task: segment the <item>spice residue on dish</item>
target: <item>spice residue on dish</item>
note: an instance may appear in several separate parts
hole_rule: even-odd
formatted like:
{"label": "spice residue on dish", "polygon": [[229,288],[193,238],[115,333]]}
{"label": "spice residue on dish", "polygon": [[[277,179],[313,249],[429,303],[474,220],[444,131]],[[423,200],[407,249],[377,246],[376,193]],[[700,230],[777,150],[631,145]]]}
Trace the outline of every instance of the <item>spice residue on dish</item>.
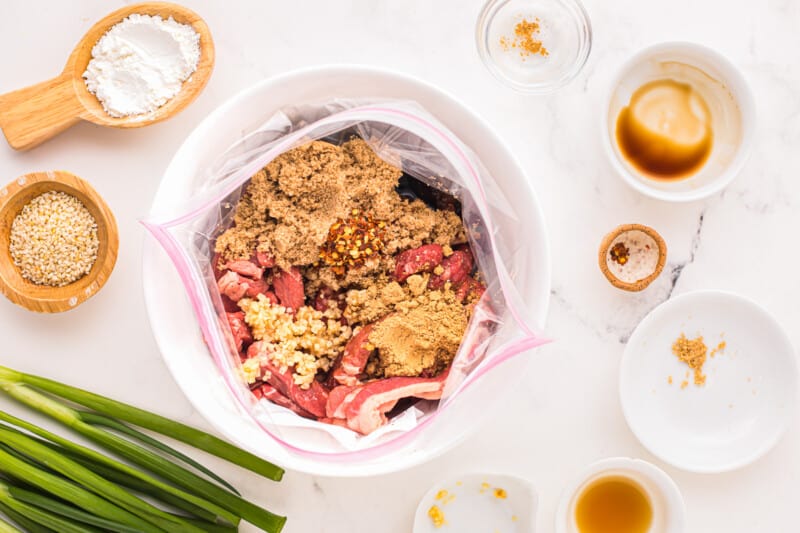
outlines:
{"label": "spice residue on dish", "polygon": [[727,342],[723,340],[714,348],[710,351],[709,356],[709,357],[713,358],[716,354],[724,352],[724,351],[727,346]]}
{"label": "spice residue on dish", "polygon": [[438,506],[434,504],[429,508],[427,513],[436,529],[446,524],[445,516],[442,510]]}
{"label": "spice residue on dish", "polygon": [[22,277],[38,285],[61,287],[74,282],[89,273],[97,258],[99,243],[96,220],[82,202],[78,198],[60,191],[48,191],[34,198],[23,207],[12,223],[9,238],[9,249],[13,263],[19,270]]}
{"label": "spice residue on dish", "polygon": [[578,495],[575,507],[575,519],[579,533],[644,533],[650,530],[653,519],[653,508],[647,493],[638,483],[628,477],[613,475],[603,477],[591,483]]}
{"label": "spice residue on dish", "polygon": [[616,129],[617,143],[622,154],[636,169],[651,178],[664,179],[681,179],[691,176],[705,164],[713,148],[713,133],[711,115],[709,108],[702,96],[690,84],[678,82],[671,79],[663,79],[646,83],[634,92],[628,105],[622,109],[617,118]]}
{"label": "spice residue on dish", "polygon": [[[458,482],[437,490],[429,500],[425,500],[422,509],[427,509],[427,517],[434,530],[442,527],[446,530],[459,531],[520,531],[514,524],[519,518],[511,505],[513,498],[500,480],[473,478],[464,483]],[[477,526],[478,521],[482,527]]]}
{"label": "spice residue on dish", "polygon": [[504,36],[500,38],[500,45],[503,51],[518,50],[519,54],[523,61],[532,56],[540,56],[544,57],[549,55],[549,50],[545,47],[543,42],[540,37],[541,31],[541,21],[537,16],[530,20],[523,18],[514,26],[514,37]]}
{"label": "spice residue on dish", "polygon": [[[682,362],[687,364],[693,372],[693,381],[695,385],[700,386],[704,385],[706,381],[706,376],[703,372],[703,367],[709,357],[714,357],[715,355],[724,351],[727,345],[726,341],[722,341],[714,348],[709,352],[708,346],[705,344],[704,337],[700,335],[693,339],[688,339],[684,333],[682,333],[674,342],[672,346],[672,353]],[[681,384],[681,389],[685,389],[689,385],[689,380],[684,380]]]}
{"label": "spice residue on dish", "polygon": [[95,95],[109,115],[116,118],[141,115],[153,112],[177,95],[185,81],[196,71],[201,54],[199,34],[189,25],[178,23],[171,17],[166,20],[159,16],[132,14],[109,29],[92,48],[92,57],[83,75],[88,91]]}

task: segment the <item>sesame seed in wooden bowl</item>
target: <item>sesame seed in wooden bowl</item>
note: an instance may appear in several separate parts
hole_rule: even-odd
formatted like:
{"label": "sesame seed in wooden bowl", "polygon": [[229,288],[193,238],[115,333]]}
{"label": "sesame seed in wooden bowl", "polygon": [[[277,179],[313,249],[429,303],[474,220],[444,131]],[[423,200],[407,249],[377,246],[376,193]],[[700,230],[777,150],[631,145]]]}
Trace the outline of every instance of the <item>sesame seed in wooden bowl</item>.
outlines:
{"label": "sesame seed in wooden bowl", "polygon": [[[0,290],[12,302],[35,312],[56,313],[73,309],[98,292],[110,276],[116,261],[118,246],[118,232],[115,218],[105,202],[87,182],[69,172],[54,171],[25,174],[0,189],[0,265]],[[35,210],[49,203],[58,208],[61,230],[70,235],[70,246],[55,247],[45,254],[41,242],[47,236],[40,221],[42,215]],[[19,215],[17,226],[11,230]],[[65,209],[70,216],[64,216]]]}

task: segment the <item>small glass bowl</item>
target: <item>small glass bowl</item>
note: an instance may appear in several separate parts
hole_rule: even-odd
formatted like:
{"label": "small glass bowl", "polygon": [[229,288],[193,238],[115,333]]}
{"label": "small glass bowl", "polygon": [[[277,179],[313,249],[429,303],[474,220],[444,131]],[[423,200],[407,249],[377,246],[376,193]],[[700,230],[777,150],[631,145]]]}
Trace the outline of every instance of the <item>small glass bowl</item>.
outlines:
{"label": "small glass bowl", "polygon": [[[488,0],[478,19],[476,30],[476,42],[479,54],[484,64],[497,79],[520,92],[542,94],[554,91],[571,81],[580,71],[586,62],[591,49],[592,35],[590,22],[586,12],[579,0]],[[541,29],[537,37],[548,51],[546,56],[535,54],[521,54],[519,49],[508,45],[514,38],[515,25],[522,20],[539,22]]]}

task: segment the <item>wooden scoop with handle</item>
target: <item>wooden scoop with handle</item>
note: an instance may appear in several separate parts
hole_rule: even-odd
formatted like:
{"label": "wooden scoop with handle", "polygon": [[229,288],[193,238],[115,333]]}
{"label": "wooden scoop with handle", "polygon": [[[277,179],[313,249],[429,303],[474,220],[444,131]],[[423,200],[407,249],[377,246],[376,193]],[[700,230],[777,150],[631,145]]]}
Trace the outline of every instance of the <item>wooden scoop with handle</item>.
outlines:
{"label": "wooden scoop with handle", "polygon": [[[198,96],[208,81],[214,65],[214,45],[207,25],[195,12],[178,5],[161,2],[146,2],[128,6],[113,12],[91,27],[72,52],[62,73],[53,79],[21,89],[0,95],[0,126],[10,146],[18,150],[26,150],[36,146],[82,120],[105,126],[120,128],[137,128],[167,119],[182,110]],[[180,92],[158,109],[147,114],[118,118],[109,115],[94,95],[89,92],[82,77],[91,58],[92,49],[97,42],[108,30],[131,14],[158,15],[165,19],[172,17],[179,23],[190,25],[200,36],[201,53],[197,69],[184,84]]]}

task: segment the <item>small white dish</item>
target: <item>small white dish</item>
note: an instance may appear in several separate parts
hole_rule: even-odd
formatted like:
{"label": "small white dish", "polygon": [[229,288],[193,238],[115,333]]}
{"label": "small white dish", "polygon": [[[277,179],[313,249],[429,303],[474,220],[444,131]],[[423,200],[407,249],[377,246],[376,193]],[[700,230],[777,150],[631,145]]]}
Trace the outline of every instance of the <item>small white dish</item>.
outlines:
{"label": "small white dish", "polygon": [[[476,29],[476,44],[480,58],[486,67],[496,79],[522,93],[543,94],[552,92],[564,86],[578,75],[587,61],[592,45],[592,32],[589,17],[580,0],[488,0],[478,18]],[[516,24],[524,20],[540,23],[540,33],[536,35],[548,52],[546,56],[538,54],[521,54],[520,49],[508,43],[514,40]]]}
{"label": "small white dish", "polygon": [[[624,63],[610,85],[601,116],[603,144],[611,164],[626,183],[643,194],[661,200],[679,202],[695,201],[717,193],[731,183],[741,170],[748,158],[756,131],[756,106],[752,91],[741,72],[726,57],[711,49],[697,44],[684,42],[667,42],[643,49]],[[669,79],[690,85],[701,94],[709,108],[714,139],[711,152],[704,164],[689,177],[678,179],[659,179],[646,176],[631,164],[622,154],[617,143],[616,132],[617,120],[621,110],[628,106],[634,92],[648,82]]]}
{"label": "small white dish", "polygon": [[628,478],[637,483],[646,494],[652,507],[653,518],[649,533],[683,533],[686,527],[685,506],[682,496],[676,484],[667,474],[657,467],[643,460],[619,457],[600,460],[592,464],[565,489],[556,513],[556,533],[579,533],[575,516],[575,508],[580,495],[592,483],[602,478],[617,476]]}
{"label": "small white dish", "polygon": [[[678,468],[694,472],[722,472],[742,467],[756,460],[774,446],[785,431],[796,409],[798,378],[795,351],[786,333],[768,312],[753,302],[734,294],[718,291],[696,291],[673,298],[653,310],[638,326],[628,342],[621,363],[619,388],[623,413],[632,431],[647,449],[662,460]],[[695,386],[689,367],[672,354],[672,344],[683,332],[689,339],[702,335],[710,353],[723,340],[727,346],[713,357],[708,357],[703,369],[706,379],[704,386]]]}
{"label": "small white dish", "polygon": [[[470,473],[435,484],[421,500],[416,512],[413,533],[437,533],[479,531],[503,533],[533,533],[537,506],[537,496],[529,481],[513,476],[500,474]],[[429,512],[433,506],[437,508],[444,522],[437,527]]]}

